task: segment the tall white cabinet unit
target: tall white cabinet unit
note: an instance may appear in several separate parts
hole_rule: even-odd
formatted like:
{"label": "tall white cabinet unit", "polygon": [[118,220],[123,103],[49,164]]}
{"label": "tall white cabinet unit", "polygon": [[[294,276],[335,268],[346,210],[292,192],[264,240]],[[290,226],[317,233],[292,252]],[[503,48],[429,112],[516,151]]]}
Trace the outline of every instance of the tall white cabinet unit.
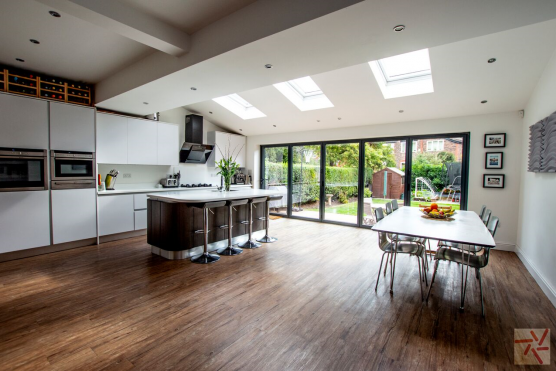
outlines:
{"label": "tall white cabinet unit", "polygon": [[50,102],[50,150],[95,152],[95,112],[94,108],[78,106],[69,104]]}
{"label": "tall white cabinet unit", "polygon": [[107,114],[97,114],[97,163],[124,164],[165,165],[175,165],[179,163],[179,126],[174,124],[152,121]]}
{"label": "tall white cabinet unit", "polygon": [[0,192],[0,253],[22,250],[50,245],[50,220],[49,191],[24,191],[22,192]]}
{"label": "tall white cabinet unit", "polygon": [[31,149],[48,149],[49,143],[48,118],[48,102],[43,100],[35,99],[12,95],[4,93],[0,93],[0,147]]}
{"label": "tall white cabinet unit", "polygon": [[213,151],[207,162],[208,166],[215,167],[217,162],[222,159],[221,150],[225,155],[228,151],[231,155],[233,153],[237,163],[242,167],[246,167],[246,137],[241,135],[217,131],[207,132],[207,139],[208,143],[217,146]]}
{"label": "tall white cabinet unit", "polygon": [[96,189],[90,188],[88,189],[76,189],[52,190],[52,221],[53,243],[55,244],[81,240],[96,237],[97,233],[96,222]]}

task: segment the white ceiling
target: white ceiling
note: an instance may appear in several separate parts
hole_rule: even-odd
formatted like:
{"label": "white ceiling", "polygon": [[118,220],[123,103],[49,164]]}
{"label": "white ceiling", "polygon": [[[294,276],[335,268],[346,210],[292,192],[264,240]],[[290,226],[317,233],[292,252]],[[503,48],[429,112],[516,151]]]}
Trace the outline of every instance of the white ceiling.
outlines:
{"label": "white ceiling", "polygon": [[139,10],[189,34],[191,34],[228,15],[256,1],[257,0],[155,0],[116,0],[123,4],[134,7]]}
{"label": "white ceiling", "polygon": [[[144,115],[181,106],[189,106],[221,96],[261,88],[276,83],[307,75],[315,76],[330,71],[364,64],[368,61],[425,48],[432,48],[538,23],[556,18],[556,2],[541,0],[465,0],[399,0],[393,1],[367,0],[246,43],[246,38],[233,38],[246,30],[257,32],[265,24],[279,23],[287,14],[276,14],[261,6],[277,2],[266,0],[259,0],[254,3],[196,33],[192,39],[191,50],[178,60],[159,57],[160,53],[150,56],[97,86],[98,107]],[[401,23],[407,27],[403,33],[394,33],[391,28]],[[259,28],[251,29],[252,23],[245,21],[255,14]],[[268,62],[276,67],[268,71],[263,67]],[[325,89],[333,103],[336,99]],[[301,9],[309,14],[312,8]],[[237,43],[235,47],[229,47],[229,43]],[[308,0],[295,3],[308,4]],[[193,85],[197,90],[189,90]],[[369,105],[366,99],[362,104]],[[294,0],[282,0],[290,3]]]}
{"label": "white ceiling", "polygon": [[[538,24],[431,48],[430,55],[435,93],[385,100],[367,62],[366,63],[311,76],[332,102],[335,107],[302,112],[289,101],[273,85],[237,93],[268,116],[263,118],[243,120],[211,100],[185,106],[188,110],[204,115],[212,122],[227,129],[249,135],[290,132],[395,122],[472,115],[524,109],[530,95],[550,57],[556,48],[556,19]],[[498,60],[490,65],[487,60],[493,57]],[[488,100],[488,104],[481,104],[481,100]]]}
{"label": "white ceiling", "polygon": [[[112,74],[152,53],[152,49],[129,39],[65,14],[60,18],[51,17],[48,12],[52,9],[40,3],[30,0],[0,0],[0,63],[66,78],[91,83],[95,83],[107,78]],[[41,41],[39,45],[32,44],[28,39],[34,39]],[[24,63],[16,62],[15,58],[25,59]]]}

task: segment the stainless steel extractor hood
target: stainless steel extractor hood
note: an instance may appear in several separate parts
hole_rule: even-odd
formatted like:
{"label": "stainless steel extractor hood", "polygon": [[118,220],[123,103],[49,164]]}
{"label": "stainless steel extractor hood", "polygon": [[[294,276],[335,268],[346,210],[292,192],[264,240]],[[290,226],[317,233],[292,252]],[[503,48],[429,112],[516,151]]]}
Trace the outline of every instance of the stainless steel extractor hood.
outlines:
{"label": "stainless steel extractor hood", "polygon": [[187,115],[185,119],[185,140],[180,151],[180,163],[188,163],[205,164],[210,156],[214,148],[212,145],[202,144],[203,138],[203,116],[193,115]]}

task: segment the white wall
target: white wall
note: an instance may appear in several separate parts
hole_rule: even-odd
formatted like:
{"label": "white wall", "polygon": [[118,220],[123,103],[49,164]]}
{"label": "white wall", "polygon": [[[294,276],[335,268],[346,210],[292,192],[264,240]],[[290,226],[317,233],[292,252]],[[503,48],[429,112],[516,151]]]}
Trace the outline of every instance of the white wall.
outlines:
{"label": "white wall", "polygon": [[556,204],[556,173],[531,173],[527,171],[529,127],[549,115],[556,111],[556,51],[555,51],[536,87],[525,109],[525,114],[522,127],[522,180],[520,196],[520,216],[516,251],[535,279],[552,302],[556,306]]}
{"label": "white wall", "polygon": [[[181,164],[177,166],[149,165],[123,165],[99,164],[99,173],[104,177],[110,170],[115,168],[121,172],[118,178],[116,187],[123,185],[141,184],[144,185],[157,183],[168,174],[180,171],[182,176],[181,183],[205,183],[220,184],[220,177],[216,175],[216,170],[207,166],[206,164]],[[168,111],[160,112],[160,121],[179,124],[179,147],[183,144],[185,136],[185,118],[190,112],[181,107],[179,107]],[[207,132],[212,131],[227,131],[215,125],[204,118],[203,125],[203,143],[207,143]],[[131,174],[131,178],[123,178],[123,174]]]}
{"label": "white wall", "polygon": [[[522,120],[517,111],[497,114],[428,120],[423,121],[341,128],[328,130],[302,132],[248,137],[247,153],[248,159],[247,165],[249,169],[253,169],[253,177],[255,186],[259,186],[260,174],[260,144],[271,144],[333,140],[386,137],[393,136],[447,133],[470,132],[470,160],[468,209],[478,211],[484,203],[493,211],[493,215],[499,216],[501,220],[498,231],[495,237],[498,249],[513,250],[517,239],[517,231],[520,181],[521,174],[522,138]],[[484,170],[486,148],[483,148],[484,134],[507,132],[507,146],[503,149],[504,155],[504,167],[503,171]],[[482,184],[482,174],[487,173],[501,173],[506,175],[506,187],[502,189],[483,189]]]}

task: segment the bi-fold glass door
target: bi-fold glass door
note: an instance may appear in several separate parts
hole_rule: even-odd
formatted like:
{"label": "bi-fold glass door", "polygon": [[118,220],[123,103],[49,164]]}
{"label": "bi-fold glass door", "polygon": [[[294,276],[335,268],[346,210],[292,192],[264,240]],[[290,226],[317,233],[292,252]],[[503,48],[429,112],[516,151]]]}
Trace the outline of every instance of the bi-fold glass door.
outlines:
{"label": "bi-fold glass door", "polygon": [[367,227],[371,227],[375,222],[375,208],[385,208],[386,203],[396,200],[399,206],[417,206],[434,202],[442,206],[449,205],[456,209],[467,209],[467,190],[469,133],[398,137],[335,142],[324,142],[301,144],[288,144],[273,146],[262,146],[262,171],[261,188],[280,190],[284,195],[283,200],[271,203],[271,213],[296,218]]}

